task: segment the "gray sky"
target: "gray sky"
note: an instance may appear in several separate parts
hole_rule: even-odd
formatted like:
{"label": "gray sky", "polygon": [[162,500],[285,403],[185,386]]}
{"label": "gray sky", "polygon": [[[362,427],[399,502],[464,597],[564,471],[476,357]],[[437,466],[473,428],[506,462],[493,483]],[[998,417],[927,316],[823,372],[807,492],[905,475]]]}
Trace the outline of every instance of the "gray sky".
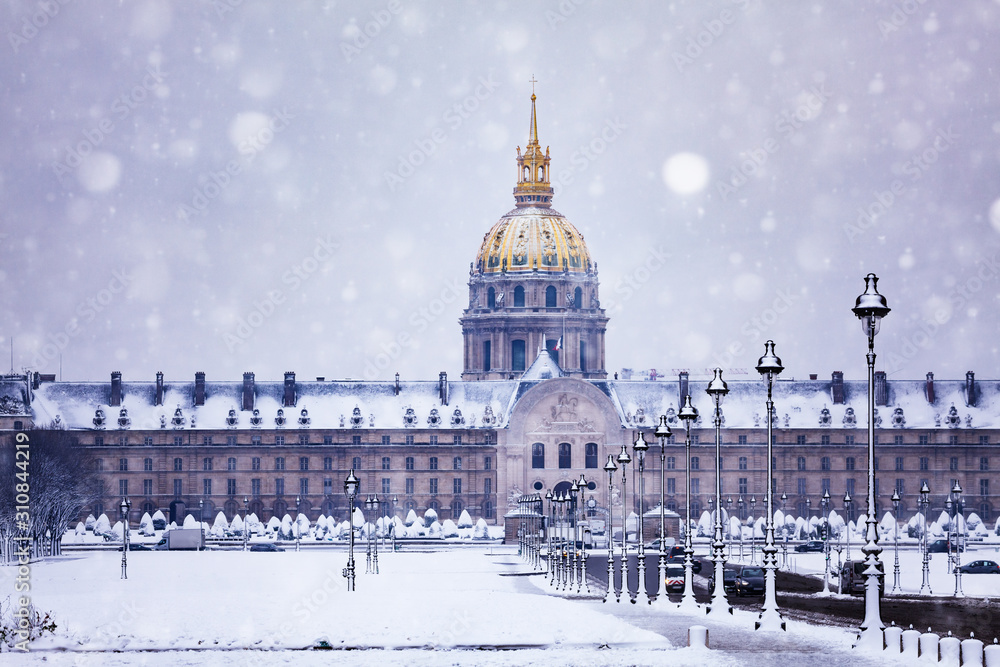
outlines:
{"label": "gray sky", "polygon": [[607,367],[700,372],[719,363],[738,379],[773,337],[790,377],[844,370],[849,378],[863,378],[865,339],[850,309],[872,270],[892,309],[877,340],[878,366],[897,378],[997,376],[1000,284],[1000,117],[997,99],[1000,1],[801,3],[748,1],[652,3],[580,2],[545,3],[281,2],[50,2],[47,15],[35,2],[8,0],[2,12],[0,187],[0,318],[4,357],[13,336],[14,366],[56,373],[61,354],[64,380],[101,380],[120,369],[127,380],[182,379],[204,369],[211,379],[238,379],[248,369],[264,380],[294,369],[301,377],[434,379],[440,370],[461,373],[460,311],[467,305],[468,267],[489,227],[513,206],[515,146],[526,144],[532,76],[537,79],[539,140],[550,147],[557,192],[553,205],[580,229],[600,270],[602,304],[608,309]]}

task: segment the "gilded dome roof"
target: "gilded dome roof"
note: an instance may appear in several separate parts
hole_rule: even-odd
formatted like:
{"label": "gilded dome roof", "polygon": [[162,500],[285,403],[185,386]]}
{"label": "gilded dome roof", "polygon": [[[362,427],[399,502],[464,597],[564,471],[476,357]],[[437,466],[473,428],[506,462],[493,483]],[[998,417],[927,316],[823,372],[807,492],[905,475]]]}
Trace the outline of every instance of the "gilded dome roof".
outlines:
{"label": "gilded dome roof", "polygon": [[566,271],[580,273],[587,273],[591,266],[591,258],[581,233],[561,214],[550,207],[538,208],[518,207],[501,218],[485,236],[477,257],[477,269],[483,273],[518,272],[557,272]]}

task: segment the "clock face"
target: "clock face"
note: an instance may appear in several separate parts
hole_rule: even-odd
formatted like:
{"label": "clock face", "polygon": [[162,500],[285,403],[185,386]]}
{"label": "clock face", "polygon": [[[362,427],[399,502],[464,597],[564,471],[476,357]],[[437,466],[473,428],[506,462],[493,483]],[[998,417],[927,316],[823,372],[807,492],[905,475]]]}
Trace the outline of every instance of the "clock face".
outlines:
{"label": "clock face", "polygon": [[588,506],[592,508],[596,506],[596,501],[593,497],[588,500]]}

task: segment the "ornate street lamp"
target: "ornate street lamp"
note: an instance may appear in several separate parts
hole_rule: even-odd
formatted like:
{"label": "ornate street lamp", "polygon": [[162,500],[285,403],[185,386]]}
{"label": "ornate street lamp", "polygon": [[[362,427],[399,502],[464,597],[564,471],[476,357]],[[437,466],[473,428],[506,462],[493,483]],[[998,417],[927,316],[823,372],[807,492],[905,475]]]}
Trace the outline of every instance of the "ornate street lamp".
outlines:
{"label": "ornate street lamp", "polygon": [[372,555],[372,534],[368,527],[370,520],[372,505],[372,497],[369,493],[364,502],[364,523],[363,530],[365,534],[366,542],[366,573],[371,573]]}
{"label": "ornate street lamp", "polygon": [[694,554],[691,521],[691,425],[698,417],[698,413],[692,404],[691,397],[688,393],[684,398],[684,403],[678,413],[678,417],[682,420],[685,426],[685,454],[686,458],[685,469],[686,480],[685,493],[686,510],[685,515],[685,544],[684,548],[685,558],[685,584],[683,596],[679,608],[684,610],[691,611],[699,608],[694,596],[693,587],[693,558]]}
{"label": "ornate street lamp", "polygon": [[613,477],[617,469],[613,455],[609,454],[607,461],[603,468],[608,475],[608,519],[606,529],[608,552],[608,569],[607,573],[608,581],[608,587],[603,601],[607,602],[612,591],[615,590],[616,602],[619,595],[614,586],[614,574],[613,551],[614,547],[613,538],[613,522],[612,501]]}
{"label": "ornate street lamp", "polygon": [[[586,545],[582,523],[584,516],[583,504],[584,492],[588,487],[588,482],[585,478],[582,472],[580,478],[577,483],[580,495],[578,510],[580,514],[579,530],[580,548],[580,577],[589,594],[589,581],[587,576],[586,565],[587,558]],[[578,584],[577,592],[580,593],[579,579]]]}
{"label": "ornate street lamp", "polygon": [[248,551],[248,546],[249,528],[248,523],[249,509],[248,498],[246,495],[244,498],[244,519],[243,542],[243,546],[242,551]]}
{"label": "ornate street lamp", "polygon": [[894,532],[894,559],[893,586],[890,593],[897,593],[902,592],[900,581],[900,571],[898,543],[899,521],[899,507],[901,500],[898,489],[894,489],[891,498],[894,510],[894,522],[893,526]]}
{"label": "ornate street lamp", "polygon": [[[377,534],[373,534],[371,538],[373,547],[372,552],[372,572],[379,575],[378,556],[378,545]],[[373,494],[372,499],[373,516],[378,517],[380,504],[380,501],[377,494]],[[377,526],[377,517],[375,526]]]}
{"label": "ornate street lamp", "polygon": [[737,499],[738,508],[738,512],[740,523],[740,530],[739,553],[740,561],[742,562],[744,558],[744,537],[743,533],[744,523],[744,513],[745,501],[741,494]]}
{"label": "ornate street lamp", "polygon": [[863,330],[868,339],[867,365],[868,369],[868,482],[866,528],[866,541],[862,550],[866,557],[864,574],[866,578],[865,601],[865,616],[861,624],[858,645],[881,650],[884,644],[883,623],[881,617],[879,577],[881,573],[879,555],[882,549],[879,544],[878,521],[876,514],[875,469],[875,402],[874,385],[875,363],[874,340],[880,328],[881,319],[890,312],[886,299],[877,290],[877,276],[870,272],[865,278],[866,288],[864,293],[857,297],[855,306],[852,310],[861,322]]}
{"label": "ornate street lamp", "polygon": [[824,585],[823,594],[826,595],[830,594],[829,585],[830,559],[830,530],[829,515],[831,503],[831,497],[828,490],[824,490],[824,493],[821,499],[821,505],[823,513],[822,522],[821,526],[823,531],[824,541],[825,566],[824,573]]}
{"label": "ornate street lamp", "polygon": [[929,565],[929,556],[927,548],[927,514],[929,503],[929,496],[930,490],[926,480],[922,485],[920,491],[920,503],[922,518],[922,532],[921,537],[922,559],[922,583],[919,591],[921,595],[932,593],[930,584]]}
{"label": "ornate street lamp", "polygon": [[756,542],[755,534],[756,530],[755,511],[756,500],[755,496],[751,496],[749,501],[750,511],[751,543],[751,557],[750,564],[756,564],[755,557],[755,540]]}
{"label": "ornate street lamp", "polygon": [[957,532],[955,539],[955,551],[954,570],[956,581],[954,597],[958,598],[964,598],[965,596],[961,583],[961,552],[964,547],[963,543],[964,525],[964,503],[962,500],[962,489],[957,479],[952,489],[952,496],[954,500],[955,516],[955,528]]}
{"label": "ornate street lamp", "polygon": [[846,560],[851,561],[850,547],[851,529],[850,525],[851,523],[851,505],[853,500],[849,492],[845,493],[844,501],[845,511],[847,515],[846,530]]}
{"label": "ornate street lamp", "polygon": [[127,579],[127,553],[129,549],[130,535],[130,527],[129,514],[131,506],[131,502],[127,497],[123,497],[120,505],[120,509],[123,525],[123,538],[122,561],[121,565],[122,569],[121,575],[121,579]]}
{"label": "ornate street lamp", "polygon": [[622,474],[622,551],[621,558],[622,590],[629,595],[631,602],[635,603],[635,599],[628,590],[627,573],[628,569],[627,564],[627,504],[625,500],[627,496],[627,466],[633,460],[628,453],[626,445],[624,443],[617,458],[617,462],[621,466]]}
{"label": "ornate street lamp", "polygon": [[295,550],[296,552],[300,551],[300,526],[298,520],[300,513],[301,500],[298,495],[296,498],[296,517],[294,527],[294,533],[296,542],[295,545]]}
{"label": "ornate street lamp", "polygon": [[[766,450],[767,466],[765,506],[766,517],[765,530],[765,542],[762,550],[765,573],[765,597],[762,611],[754,629],[774,631],[785,629],[785,623],[778,609],[776,593],[777,548],[775,544],[773,496],[773,435],[772,437],[774,406],[772,395],[774,381],[784,369],[780,359],[774,354],[774,342],[770,340],[765,343],[765,354],[759,359],[756,369],[761,375],[767,387],[766,414]],[[787,533],[783,524],[782,528],[785,538],[785,554],[783,560],[787,563]],[[783,493],[781,497],[782,511],[787,496]]]}
{"label": "ornate street lamp", "polygon": [[393,494],[392,499],[391,513],[392,511],[391,536],[392,551],[395,553],[396,549],[396,510],[398,503],[398,497]]}
{"label": "ornate street lamp", "polygon": [[724,585],[724,575],[726,560],[722,521],[721,460],[721,428],[722,418],[721,403],[723,398],[728,392],[728,386],[722,378],[722,368],[716,368],[714,372],[714,378],[709,384],[706,390],[714,402],[714,419],[716,442],[715,462],[716,472],[715,504],[716,510],[715,533],[713,544],[713,557],[715,573],[714,578],[714,589],[708,613],[714,616],[722,614],[732,614],[732,609],[728,602]]}
{"label": "ornate street lamp", "polygon": [[665,490],[664,486],[665,450],[666,441],[672,436],[672,432],[668,424],[666,415],[661,415],[659,423],[654,432],[655,437],[659,440],[661,449],[660,454],[660,524],[658,558],[658,581],[656,595],[656,601],[667,601],[665,580],[667,555],[666,548],[665,519]]}
{"label": "ornate street lamp", "polygon": [[360,484],[360,482],[356,476],[352,467],[344,484],[345,493],[348,498],[348,505],[347,509],[348,513],[349,529],[349,555],[347,567],[344,569],[343,574],[347,579],[348,583],[348,591],[355,591],[355,585],[354,536],[353,517],[354,503]]}
{"label": "ornate street lamp", "polygon": [[645,559],[643,522],[644,512],[644,463],[645,455],[649,448],[641,431],[633,444],[633,450],[639,474],[639,487],[638,491],[639,499],[638,544],[637,554],[638,566],[638,579],[636,597],[630,598],[633,605],[640,592],[645,593],[648,605],[652,602],[645,584],[645,574],[646,566]]}
{"label": "ornate street lamp", "polygon": [[553,554],[553,543],[552,538],[554,519],[554,497],[550,488],[546,493],[544,498],[549,502],[549,520],[545,530],[547,546],[546,557],[546,563],[549,577],[549,584],[551,587],[554,583],[555,565]]}
{"label": "ornate street lamp", "polygon": [[948,527],[946,531],[947,552],[946,565],[946,570],[950,575],[952,572],[952,567],[954,562],[954,558],[952,552],[954,524],[954,517],[952,496],[950,494],[945,503],[945,510],[949,520]]}
{"label": "ornate street lamp", "polygon": [[578,583],[577,577],[578,553],[576,546],[576,508],[579,489],[577,482],[574,480],[571,484],[567,499],[568,503],[567,514],[567,534],[571,543],[568,555],[568,583],[571,591],[574,584]]}
{"label": "ornate street lamp", "polygon": [[[733,542],[731,516],[731,511],[733,500],[730,495],[726,500],[725,525],[725,530],[724,534],[725,538],[728,543],[728,560],[732,560],[732,548]],[[719,465],[721,469],[721,461]]]}
{"label": "ornate street lamp", "polygon": [[782,567],[787,569],[788,558],[787,554],[788,542],[788,538],[787,521],[784,520],[784,514],[787,498],[787,494],[783,492],[780,497],[781,507],[783,514],[783,518],[782,533],[783,537],[782,552]]}

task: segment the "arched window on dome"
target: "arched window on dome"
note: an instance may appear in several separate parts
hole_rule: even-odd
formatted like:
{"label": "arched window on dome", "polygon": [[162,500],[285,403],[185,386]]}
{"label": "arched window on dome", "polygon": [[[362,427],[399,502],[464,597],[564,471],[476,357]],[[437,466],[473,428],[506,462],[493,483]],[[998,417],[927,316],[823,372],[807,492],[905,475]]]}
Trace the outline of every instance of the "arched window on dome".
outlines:
{"label": "arched window on dome", "polygon": [[557,295],[555,287],[550,285],[546,289],[546,304],[545,304],[547,308],[555,308],[556,306]]}
{"label": "arched window on dome", "polygon": [[522,181],[525,182],[529,180],[530,176],[530,169],[528,166],[524,166],[523,170]]}
{"label": "arched window on dome", "polygon": [[537,180],[540,181],[544,181],[544,168],[540,166],[538,169],[538,176]]}
{"label": "arched window on dome", "polygon": [[494,287],[489,287],[487,295],[487,307],[491,309],[496,308],[496,292]]}
{"label": "arched window on dome", "polygon": [[523,286],[515,286],[514,293],[514,307],[525,307],[525,292]]}
{"label": "arched window on dome", "polygon": [[576,310],[582,308],[583,293],[581,287],[577,287],[574,292],[573,306]]}
{"label": "arched window on dome", "polygon": [[491,369],[491,341],[483,341],[483,368],[484,372],[489,372]]}

